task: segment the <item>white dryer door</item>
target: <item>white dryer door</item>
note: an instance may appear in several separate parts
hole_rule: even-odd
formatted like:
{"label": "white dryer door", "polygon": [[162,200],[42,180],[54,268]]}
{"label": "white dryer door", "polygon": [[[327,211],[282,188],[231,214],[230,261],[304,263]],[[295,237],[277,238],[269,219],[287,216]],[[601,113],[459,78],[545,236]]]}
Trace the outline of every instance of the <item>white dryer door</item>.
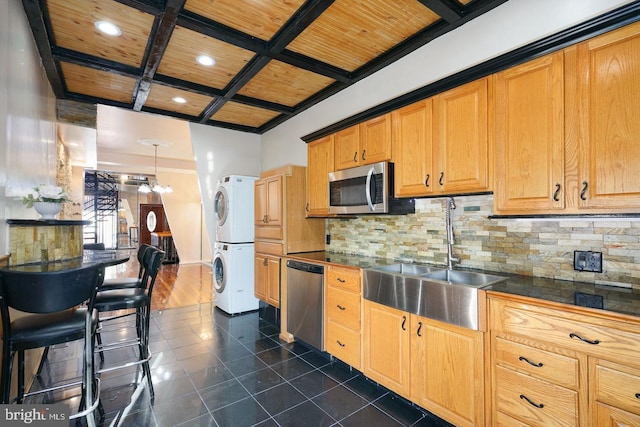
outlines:
{"label": "white dryer door", "polygon": [[221,253],[217,252],[215,255],[213,265],[213,282],[214,288],[216,292],[220,293],[224,292],[226,285],[226,270],[225,261]]}
{"label": "white dryer door", "polygon": [[223,187],[218,187],[214,199],[214,210],[216,219],[218,226],[222,226],[226,221],[228,217],[229,213],[229,198],[226,189]]}

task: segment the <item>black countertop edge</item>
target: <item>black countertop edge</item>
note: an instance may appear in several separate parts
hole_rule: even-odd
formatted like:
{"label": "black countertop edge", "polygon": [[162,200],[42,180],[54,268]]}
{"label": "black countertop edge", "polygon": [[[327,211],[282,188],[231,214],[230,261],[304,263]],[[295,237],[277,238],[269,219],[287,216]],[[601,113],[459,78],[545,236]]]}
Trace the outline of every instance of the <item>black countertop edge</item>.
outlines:
{"label": "black countertop edge", "polygon": [[617,214],[554,214],[520,215],[489,215],[488,219],[555,219],[559,220],[566,219],[582,219],[587,220],[595,218],[614,218],[618,219],[631,218],[640,218],[640,213],[621,213]]}
{"label": "black countertop edge", "polygon": [[79,226],[88,225],[92,223],[92,221],[84,220],[69,220],[65,219],[61,220],[53,219],[40,219],[36,220],[30,219],[7,219],[6,222],[7,224],[15,226]]}

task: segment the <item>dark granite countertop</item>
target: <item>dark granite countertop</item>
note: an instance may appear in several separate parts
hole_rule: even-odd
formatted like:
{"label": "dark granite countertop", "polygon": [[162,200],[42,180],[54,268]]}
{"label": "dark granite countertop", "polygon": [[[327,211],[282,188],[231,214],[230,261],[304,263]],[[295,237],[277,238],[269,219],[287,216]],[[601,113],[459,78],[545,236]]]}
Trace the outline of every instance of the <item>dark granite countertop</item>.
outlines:
{"label": "dark granite countertop", "polygon": [[[585,307],[589,310],[597,310],[601,306],[604,310],[622,314],[640,317],[640,290],[635,289],[561,280],[515,275],[498,272],[485,272],[492,274],[508,276],[507,280],[487,286],[484,290],[526,297],[574,306],[579,305]],[[286,255],[287,258],[327,265],[335,265],[365,268],[396,263],[401,261],[355,255],[320,251],[316,252],[290,254]],[[447,268],[442,265],[437,268]]]}
{"label": "dark granite countertop", "polygon": [[130,250],[83,250],[83,256],[71,259],[45,263],[35,263],[9,266],[2,269],[25,272],[54,272],[68,269],[77,268],[98,263],[108,266],[112,266],[126,262],[130,259]]}
{"label": "dark granite countertop", "polygon": [[60,220],[56,219],[39,219],[35,220],[31,219],[7,219],[6,223],[11,226],[79,226],[88,225],[93,222],[86,220],[68,220],[64,219]]}

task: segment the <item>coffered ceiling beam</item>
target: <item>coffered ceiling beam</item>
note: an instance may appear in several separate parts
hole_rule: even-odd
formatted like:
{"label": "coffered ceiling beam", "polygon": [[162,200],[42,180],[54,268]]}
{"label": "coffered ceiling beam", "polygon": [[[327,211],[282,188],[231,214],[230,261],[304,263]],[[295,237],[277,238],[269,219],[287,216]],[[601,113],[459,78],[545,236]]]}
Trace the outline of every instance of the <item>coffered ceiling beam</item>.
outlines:
{"label": "coffered ceiling beam", "polygon": [[462,14],[462,10],[459,6],[455,5],[450,2],[443,0],[417,0],[438,15],[447,22],[452,23],[456,21],[461,18]]}
{"label": "coffered ceiling beam", "polygon": [[137,83],[133,96],[134,100],[134,104],[133,109],[139,112],[145,103],[150,91],[152,81],[166,49],[176,24],[179,11],[182,9],[186,0],[167,0],[166,6],[162,14],[155,19],[153,32],[145,52],[144,67],[143,73],[141,78]]}

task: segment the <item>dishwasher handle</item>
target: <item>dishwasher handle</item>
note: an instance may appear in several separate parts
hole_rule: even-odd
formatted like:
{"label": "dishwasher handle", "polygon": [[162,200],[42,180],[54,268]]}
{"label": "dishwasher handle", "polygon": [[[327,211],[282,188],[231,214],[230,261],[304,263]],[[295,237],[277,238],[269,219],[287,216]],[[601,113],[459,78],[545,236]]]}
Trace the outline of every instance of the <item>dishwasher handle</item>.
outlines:
{"label": "dishwasher handle", "polygon": [[324,274],[324,267],[320,265],[307,263],[293,260],[288,260],[286,264],[288,268],[289,268],[315,274]]}

